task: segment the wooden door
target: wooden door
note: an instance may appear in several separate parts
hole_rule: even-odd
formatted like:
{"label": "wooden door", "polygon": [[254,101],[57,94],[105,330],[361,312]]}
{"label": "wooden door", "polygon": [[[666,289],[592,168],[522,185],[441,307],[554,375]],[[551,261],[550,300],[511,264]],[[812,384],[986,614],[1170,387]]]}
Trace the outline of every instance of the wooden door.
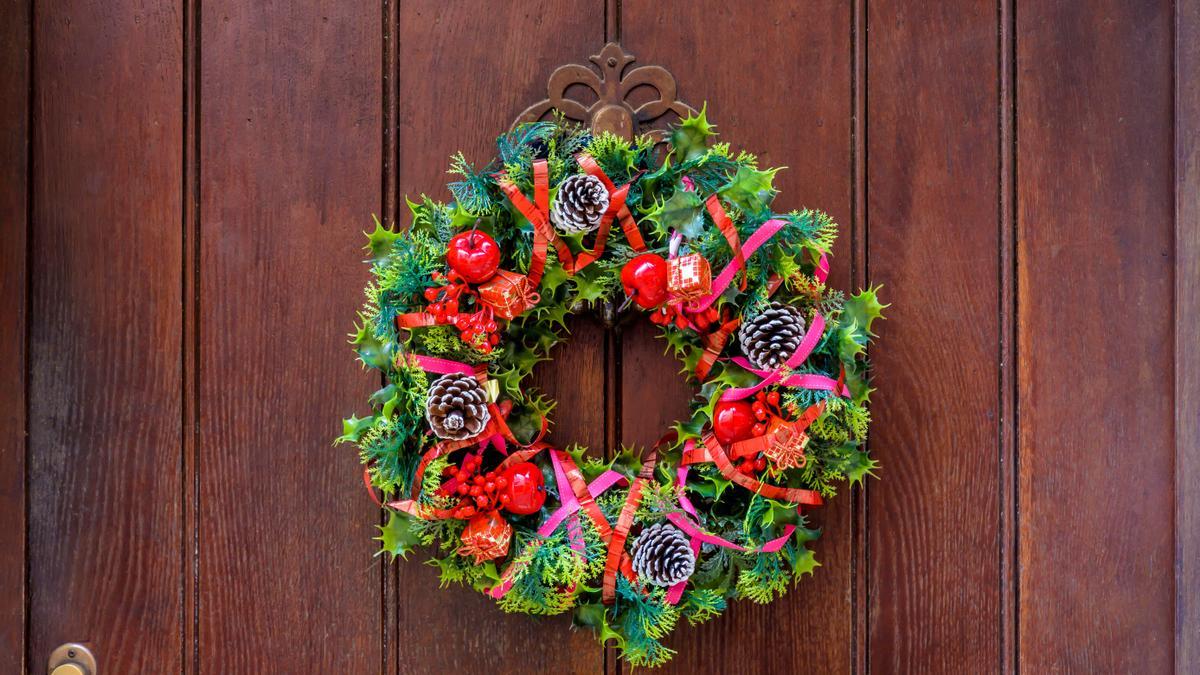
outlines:
{"label": "wooden door", "polygon": [[[2,0],[0,13],[0,491],[0,663],[5,672],[40,672],[55,645],[89,643],[105,672],[622,672],[629,668],[565,622],[507,616],[465,589],[440,590],[430,567],[373,558],[378,512],[363,494],[354,453],[330,445],[339,418],[373,388],[343,344],[366,276],[359,247],[372,212],[402,226],[404,194],[444,195],[446,156],[490,157],[492,138],[544,92],[552,68],[584,59],[610,40],[675,74],[682,100],[707,105],[724,138],[788,169],[778,178],[785,204],[825,208],[842,224],[832,279],[841,288],[881,282],[892,305],[875,353],[877,398],[871,450],[883,463],[882,477],[820,509],[819,571],[768,607],[737,603],[719,620],[672,636],[678,655],[663,672],[1191,672],[1199,661],[1200,365],[1193,348],[1200,328],[1200,47],[1200,4],[1194,0],[784,1],[744,4],[703,0],[523,0],[519,2],[178,0]],[[647,325],[617,335],[581,315],[569,343],[537,379],[560,402],[554,440],[605,448],[651,442],[683,410],[687,391]]]}

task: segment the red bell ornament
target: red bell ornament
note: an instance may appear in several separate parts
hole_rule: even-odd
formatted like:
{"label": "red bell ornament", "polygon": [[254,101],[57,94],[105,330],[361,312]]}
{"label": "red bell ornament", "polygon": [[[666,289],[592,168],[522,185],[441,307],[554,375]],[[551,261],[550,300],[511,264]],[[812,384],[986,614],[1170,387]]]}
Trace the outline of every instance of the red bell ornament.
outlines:
{"label": "red bell ornament", "polygon": [[534,464],[530,462],[520,462],[506,469],[502,475],[506,482],[501,501],[505,510],[518,515],[527,515],[535,513],[540,510],[546,499],[546,494],[543,475],[540,469]]}
{"label": "red bell ornament", "polygon": [[711,267],[706,259],[700,253],[693,253],[670,259],[668,263],[668,291],[671,302],[685,302],[698,299],[711,293],[712,287]]}
{"label": "red bell ornament", "polygon": [[540,299],[533,284],[527,276],[504,270],[497,270],[490,279],[478,287],[479,300],[491,308],[495,315],[507,320],[511,320],[536,305]]}
{"label": "red bell ornament", "polygon": [[717,439],[722,445],[727,446],[735,442],[753,437],[753,427],[757,421],[750,402],[740,401],[721,401],[717,403],[714,409],[712,420],[713,431]]}
{"label": "red bell ornament", "polygon": [[468,283],[477,284],[488,280],[497,272],[501,257],[501,251],[495,240],[487,233],[476,230],[471,230],[457,234],[449,241],[446,256],[447,264]]}
{"label": "red bell ornament", "polygon": [[657,254],[645,253],[630,260],[622,269],[621,280],[625,293],[638,305],[647,309],[652,309],[664,303],[668,297],[668,268],[667,261]]}
{"label": "red bell ornament", "polygon": [[474,557],[476,564],[489,560],[503,557],[507,555],[513,531],[511,526],[495,509],[474,516],[468,523],[461,535],[462,544],[458,550],[458,555]]}

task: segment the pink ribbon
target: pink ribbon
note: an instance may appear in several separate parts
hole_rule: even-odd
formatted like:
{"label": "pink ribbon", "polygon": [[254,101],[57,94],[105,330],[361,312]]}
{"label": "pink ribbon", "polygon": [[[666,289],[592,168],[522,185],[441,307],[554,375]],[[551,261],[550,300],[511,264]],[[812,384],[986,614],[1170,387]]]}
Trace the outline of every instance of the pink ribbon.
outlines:
{"label": "pink ribbon", "polygon": [[423,370],[440,374],[463,374],[474,375],[476,371],[474,367],[467,364],[447,359],[422,355],[415,355],[415,359]]}
{"label": "pink ribbon", "polygon": [[[794,353],[787,360],[783,366],[773,371],[767,372],[764,378],[757,384],[751,387],[731,388],[722,393],[721,400],[726,401],[739,400],[751,396],[760,390],[781,380],[790,380],[792,376],[785,379],[784,375],[787,371],[795,368],[802,364],[816,347],[824,330],[825,322],[823,317],[818,312],[814,317],[804,337]],[[755,371],[760,374],[765,371]]]}
{"label": "pink ribbon", "polygon": [[[833,391],[845,397],[850,395],[848,388],[843,382],[838,392],[838,381],[825,375],[815,374],[795,374],[778,381],[782,386],[825,391]],[[761,377],[766,378],[777,372],[756,369],[743,357],[735,357],[730,360],[744,369]]]}
{"label": "pink ribbon", "polygon": [[[704,298],[698,300],[690,307],[691,311],[696,312],[705,310],[713,304],[728,287],[741,268],[739,257],[736,257],[727,265],[713,282],[712,292]],[[741,247],[742,258],[748,258],[788,223],[779,219],[772,219],[760,226],[747,240]]]}

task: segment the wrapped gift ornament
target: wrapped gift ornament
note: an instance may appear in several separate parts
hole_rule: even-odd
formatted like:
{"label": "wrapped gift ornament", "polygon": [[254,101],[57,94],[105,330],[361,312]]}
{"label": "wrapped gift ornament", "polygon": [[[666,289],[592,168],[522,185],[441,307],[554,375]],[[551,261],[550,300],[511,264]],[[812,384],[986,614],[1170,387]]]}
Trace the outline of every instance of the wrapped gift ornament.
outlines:
{"label": "wrapped gift ornament", "polygon": [[711,269],[707,260],[700,253],[693,253],[673,258],[668,261],[668,291],[671,302],[685,302],[701,298],[711,293],[712,287]]}
{"label": "wrapped gift ornament", "polygon": [[510,320],[520,315],[538,303],[539,297],[533,284],[527,276],[506,270],[498,270],[493,277],[478,287],[479,299],[492,309],[496,316]]}
{"label": "wrapped gift ornament", "polygon": [[464,556],[472,556],[477,564],[485,561],[503,557],[507,555],[513,530],[511,525],[494,510],[473,516],[461,534],[462,545],[458,548],[458,554]]}

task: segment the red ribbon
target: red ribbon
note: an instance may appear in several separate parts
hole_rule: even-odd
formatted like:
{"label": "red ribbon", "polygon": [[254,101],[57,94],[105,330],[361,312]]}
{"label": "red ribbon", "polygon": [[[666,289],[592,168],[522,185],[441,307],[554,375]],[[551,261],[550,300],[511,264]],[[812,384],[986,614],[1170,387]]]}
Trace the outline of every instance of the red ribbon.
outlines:
{"label": "red ribbon", "polygon": [[719,196],[714,193],[706,200],[706,208],[718,229],[724,235],[734,254],[733,264],[742,271],[739,283],[739,290],[745,290],[747,283],[747,272],[745,268],[745,259],[739,239],[736,227],[720,203]]}
{"label": "red ribbon", "polygon": [[602,587],[602,603],[609,606],[615,602],[616,574],[624,567],[622,559],[627,557],[625,550],[625,543],[632,526],[637,507],[648,484],[653,479],[653,471],[657,457],[656,451],[652,449],[646,458],[637,478],[630,487],[626,500],[618,517],[617,524],[608,543],[608,550]]}
{"label": "red ribbon", "polygon": [[740,472],[734,466],[722,446],[710,432],[705,434],[702,440],[703,445],[685,449],[681,463],[685,465],[712,462],[725,478],[751,491],[773,499],[807,505],[821,505],[823,501],[817,491],[771,485]]}
{"label": "red ribbon", "polygon": [[[534,229],[534,252],[528,276],[536,287],[542,276],[545,260],[546,242],[554,246],[560,262],[567,274],[574,275],[602,256],[613,219],[623,210],[628,214],[625,202],[630,184],[617,188],[593,159],[582,153],[577,158],[581,166],[588,174],[599,178],[609,192],[610,201],[598,227],[595,242],[591,251],[583,250],[578,255],[572,254],[565,240],[560,237],[550,222],[549,187],[547,160],[536,160],[533,165],[534,191],[535,199],[532,203],[517,187],[502,174],[498,176],[498,185],[516,209],[530,222]],[[631,214],[622,219],[622,225],[632,245],[644,245]]]}

